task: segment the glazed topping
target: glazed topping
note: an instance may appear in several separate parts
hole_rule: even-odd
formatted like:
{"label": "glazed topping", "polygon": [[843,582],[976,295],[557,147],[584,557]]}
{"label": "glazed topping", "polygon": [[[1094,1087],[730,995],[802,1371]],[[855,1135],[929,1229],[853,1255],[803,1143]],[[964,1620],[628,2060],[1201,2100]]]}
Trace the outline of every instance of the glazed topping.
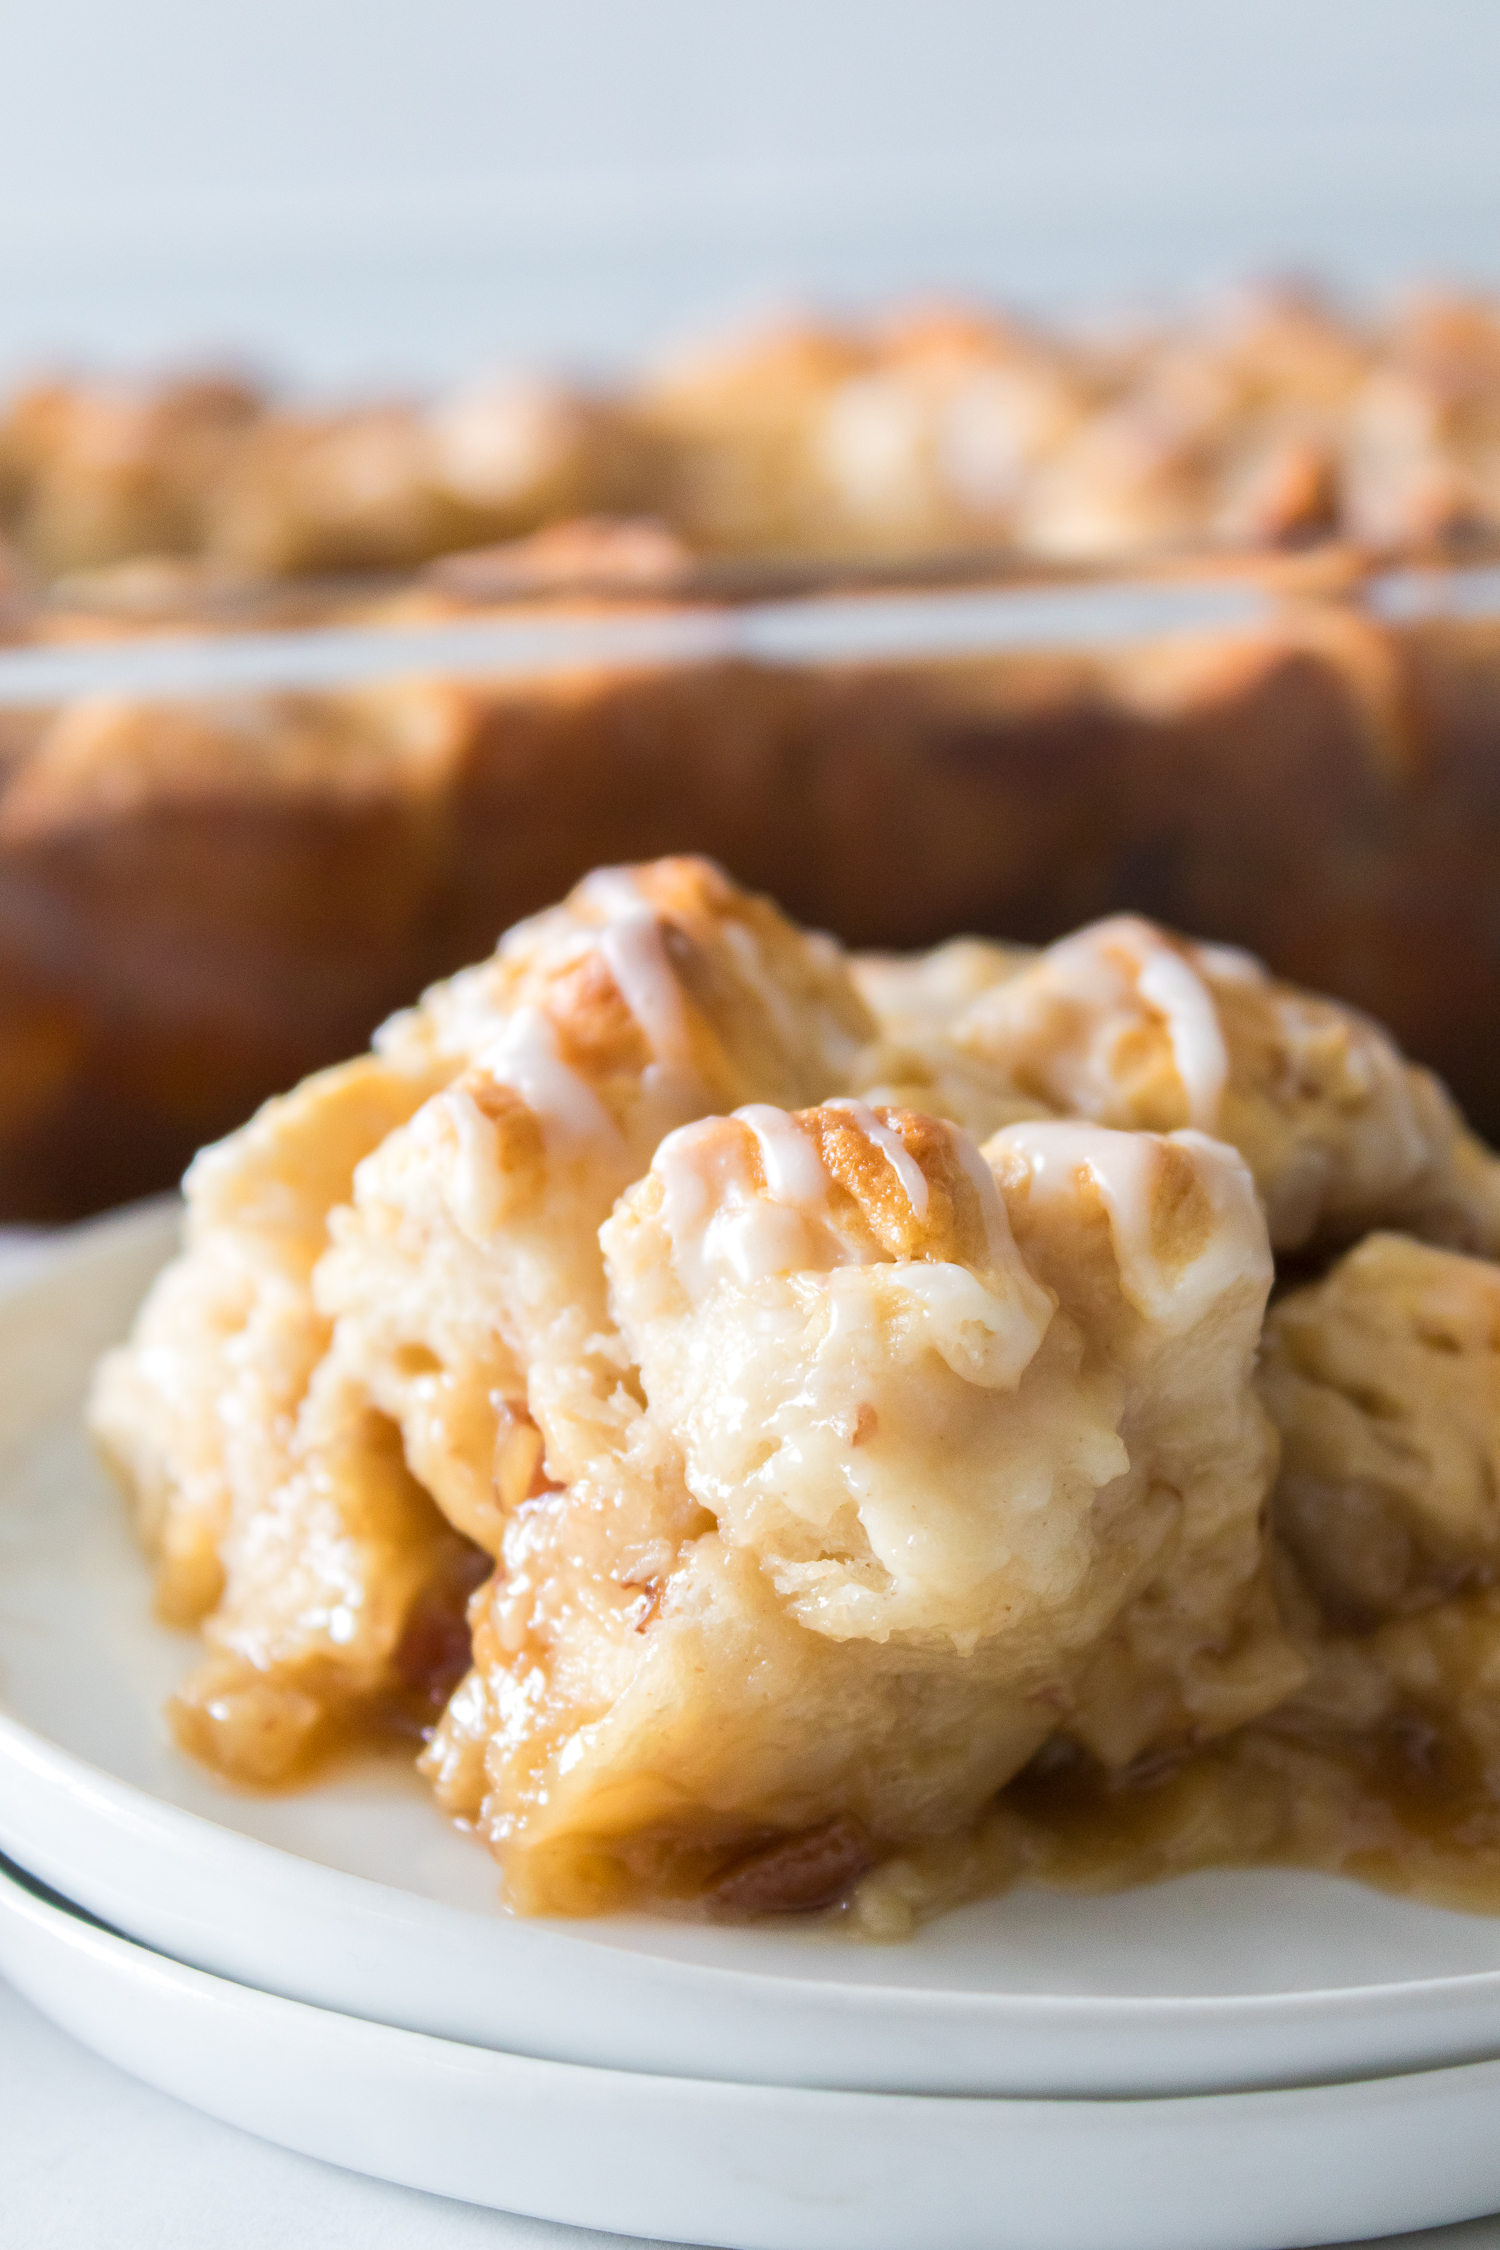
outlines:
{"label": "glazed topping", "polygon": [[1269,1250],[1248,1171],[1227,1147],[1191,1129],[1167,1136],[1125,1132],[1073,1121],[1048,1121],[1010,1126],[994,1137],[984,1152],[1004,1177],[1016,1157],[1027,1167],[1032,1203],[1061,1210],[1077,1207],[1080,1174],[1093,1183],[1106,1211],[1123,1294],[1145,1317],[1185,1326],[1241,1275],[1269,1275]]}
{"label": "glazed topping", "polygon": [[[1018,1084],[1063,1111],[1123,1124],[1185,1125],[1216,1132],[1230,1069],[1228,1048],[1212,993],[1190,951],[1139,917],[1118,915],[1054,944],[1022,973],[981,997],[956,1029],[960,1045],[1014,1074]],[[1152,1080],[1151,1033],[1167,1047],[1155,1069],[1165,1064],[1171,1099],[1149,1104],[1164,1113],[1126,1117],[1120,1110],[1130,1084]]]}
{"label": "glazed topping", "polygon": [[1210,1133],[1216,1125],[1229,1070],[1229,1058],[1214,1002],[1208,988],[1183,955],[1151,933],[1139,956],[1138,990],[1164,1019],[1179,1076],[1187,1096],[1189,1125]]}
{"label": "glazed topping", "polygon": [[613,1119],[587,1081],[560,1058],[556,1029],[540,1009],[528,1006],[517,1009],[503,1027],[494,1043],[479,1057],[480,1064],[498,1083],[512,1086],[543,1121],[550,1141],[564,1146],[614,1141],[619,1137]]}
{"label": "glazed topping", "polygon": [[[824,1268],[836,1261],[837,1246],[830,1230],[814,1226],[825,1204],[830,1184],[815,1144],[789,1116],[764,1104],[735,1115],[751,1136],[726,1131],[724,1120],[709,1119],[680,1129],[661,1142],[651,1169],[661,1184],[662,1214],[679,1280],[695,1303],[724,1278],[743,1284],[814,1264]],[[747,1158],[751,1146],[760,1152],[765,1189],[754,1186]]]}
{"label": "glazed topping", "polygon": [[750,1104],[733,1113],[738,1120],[750,1126],[757,1141],[767,1194],[778,1203],[800,1206],[809,1215],[817,1214],[826,1203],[830,1181],[817,1146],[792,1116],[767,1104]]}
{"label": "glazed topping", "polygon": [[668,957],[659,918],[647,908],[638,906],[605,926],[598,946],[620,993],[639,1024],[659,1062],[686,1072],[692,1068],[691,1042],[682,992]]}
{"label": "glazed topping", "polygon": [[891,1166],[910,1204],[913,1215],[920,1223],[927,1217],[930,1199],[927,1180],[920,1166],[909,1152],[899,1135],[880,1122],[873,1110],[861,1101],[851,1098],[842,1098],[829,1103],[827,1107],[846,1111],[853,1116],[868,1140],[884,1154]]}
{"label": "glazed topping", "polygon": [[[838,1640],[911,1631],[967,1643],[1055,1613],[1088,1581],[1093,1559],[1092,1495],[1130,1469],[1115,1426],[1119,1398],[1111,1379],[1081,1368],[1074,1334],[1014,1247],[992,1177],[958,1130],[915,1115],[861,1116],[861,1105],[829,1104],[793,1119],[771,1110],[701,1122],[672,1136],[602,1230],[615,1316],[640,1371],[650,1422],[674,1432],[694,1497],[717,1517],[722,1536],[755,1552],[802,1624]],[[668,1260],[683,1289],[661,1285]]]}
{"label": "glazed topping", "polygon": [[1008,1263],[1019,1268],[1021,1263],[993,1170],[968,1134],[958,1130],[953,1136],[954,1151],[978,1198],[989,1259],[993,1262]]}
{"label": "glazed topping", "polygon": [[576,903],[606,922],[640,912],[647,902],[636,870],[628,864],[597,868],[584,877],[573,894]]}

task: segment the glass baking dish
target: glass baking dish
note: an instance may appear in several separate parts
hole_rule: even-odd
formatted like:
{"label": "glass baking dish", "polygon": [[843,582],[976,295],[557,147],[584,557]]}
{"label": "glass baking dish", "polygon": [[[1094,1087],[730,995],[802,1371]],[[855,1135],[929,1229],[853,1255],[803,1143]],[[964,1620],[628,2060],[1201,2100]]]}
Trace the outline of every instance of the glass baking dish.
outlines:
{"label": "glass baking dish", "polygon": [[14,614],[0,676],[0,1216],[66,1218],[170,1183],[195,1148],[309,1070],[362,1047],[378,1020],[601,863],[701,851],[858,948],[914,949],[966,931],[1037,943],[1118,908],[1253,950],[1281,974],[1364,1006],[1447,1079],[1481,1128],[1500,1133],[1500,706],[1500,574],[1481,562],[1394,568],[1333,544],[1278,558],[1164,562],[1123,574],[966,562],[961,570],[683,571],[680,559],[632,526],[591,534],[538,574],[490,561],[226,619],[200,603],[79,627],[58,604]]}

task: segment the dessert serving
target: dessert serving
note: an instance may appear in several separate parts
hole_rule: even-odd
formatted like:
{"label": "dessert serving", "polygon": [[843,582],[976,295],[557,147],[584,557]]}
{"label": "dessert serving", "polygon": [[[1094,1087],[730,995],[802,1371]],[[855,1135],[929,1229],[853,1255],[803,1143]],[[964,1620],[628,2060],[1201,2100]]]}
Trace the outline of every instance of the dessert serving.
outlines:
{"label": "dessert serving", "polygon": [[1365,1017],[1274,980],[1246,955],[1116,915],[1037,953],[969,939],[908,959],[850,955],[694,858],[600,870],[382,1031],[371,1054],[311,1078],[193,1166],[185,1246],[96,1380],[92,1423],[135,1501],[167,1619],[201,1623],[206,1656],[170,1708],[178,1741],[235,1782],[284,1785],[352,1738],[411,1739],[441,1809],[485,1838],[518,1910],[583,1915],[634,1902],[737,1918],[840,1906],[872,1936],[1027,1874],[1106,1886],[1216,1860],[1292,1859],[1475,1904],[1500,1899],[1500,1793],[1485,1677],[1494,1659],[1500,1168],[1438,1086]]}

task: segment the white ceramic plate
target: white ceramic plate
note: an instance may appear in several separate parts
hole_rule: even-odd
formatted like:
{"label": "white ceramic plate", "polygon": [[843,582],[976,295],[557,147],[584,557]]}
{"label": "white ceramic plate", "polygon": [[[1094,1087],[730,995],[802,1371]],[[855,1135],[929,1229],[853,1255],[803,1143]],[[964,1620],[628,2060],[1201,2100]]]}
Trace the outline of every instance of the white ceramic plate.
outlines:
{"label": "white ceramic plate", "polygon": [[0,1302],[0,1849],[116,1927],[190,1964],[299,2000],[400,2027],[558,2060],[731,2080],[900,2092],[1113,2096],[1287,2085],[1500,2055],[1500,1921],[1439,1912],[1311,1874],[1218,1871],[1108,1900],[1023,1892],[954,1913],[905,1946],[873,1949],[812,1928],[723,1929],[629,1916],[591,1923],[521,1922],[500,1911],[493,1865],[479,1846],[444,1823],[418,1779],[397,1762],[374,1761],[300,1793],[272,1798],[229,1791],[174,1752],[158,1716],[164,1695],[193,1658],[193,1641],[156,1627],[122,1503],[92,1460],[77,1413],[95,1351],[123,1329],[143,1284],[172,1242],[172,1215],[147,1209],[81,1231],[52,1268]]}
{"label": "white ceramic plate", "polygon": [[81,1920],[0,1873],[0,1970],[57,2022],[101,2054],[169,2093],[266,2138],[347,2167],[470,2202],[612,2231],[745,2250],[1281,2250],[1472,2218],[1500,2203],[1500,2062],[1311,2089],[1129,2101],[982,2100],[800,2090],[607,2071],[492,2052],[313,2009],[183,1967]]}

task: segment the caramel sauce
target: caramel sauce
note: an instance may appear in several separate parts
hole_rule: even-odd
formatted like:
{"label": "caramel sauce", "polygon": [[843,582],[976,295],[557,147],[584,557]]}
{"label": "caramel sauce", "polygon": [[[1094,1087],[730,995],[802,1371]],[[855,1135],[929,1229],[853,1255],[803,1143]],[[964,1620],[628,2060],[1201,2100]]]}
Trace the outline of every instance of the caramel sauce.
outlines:
{"label": "caramel sauce", "polygon": [[429,1735],[472,1659],[467,1611],[471,1596],[495,1567],[489,1554],[446,1525],[433,1539],[427,1573],[411,1605],[381,1685],[374,1692],[352,1693],[326,1662],[312,1661],[291,1681],[268,1681],[245,1664],[208,1665],[186,1682],[165,1706],[168,1723],[180,1749],[211,1768],[222,1784],[254,1793],[295,1791],[326,1778],[332,1768],[366,1756],[398,1752],[409,1761],[413,1743]]}
{"label": "caramel sauce", "polygon": [[1500,1913],[1500,1804],[1475,1748],[1440,1712],[1408,1700],[1367,1732],[1304,1731],[1270,1718],[1210,1747],[1147,1759],[1113,1776],[1081,1750],[1051,1745],[1002,1793],[996,1809],[1004,1860],[992,1889],[1025,1875],[1069,1889],[1116,1890],[1214,1865],[1287,1865],[1352,1876],[1377,1887],[1472,1911]]}
{"label": "caramel sauce", "polygon": [[391,1661],[393,1710],[424,1730],[435,1724],[471,1662],[471,1638],[467,1615],[469,1599],[495,1568],[488,1552],[454,1532],[440,1546],[433,1572],[415,1599]]}

